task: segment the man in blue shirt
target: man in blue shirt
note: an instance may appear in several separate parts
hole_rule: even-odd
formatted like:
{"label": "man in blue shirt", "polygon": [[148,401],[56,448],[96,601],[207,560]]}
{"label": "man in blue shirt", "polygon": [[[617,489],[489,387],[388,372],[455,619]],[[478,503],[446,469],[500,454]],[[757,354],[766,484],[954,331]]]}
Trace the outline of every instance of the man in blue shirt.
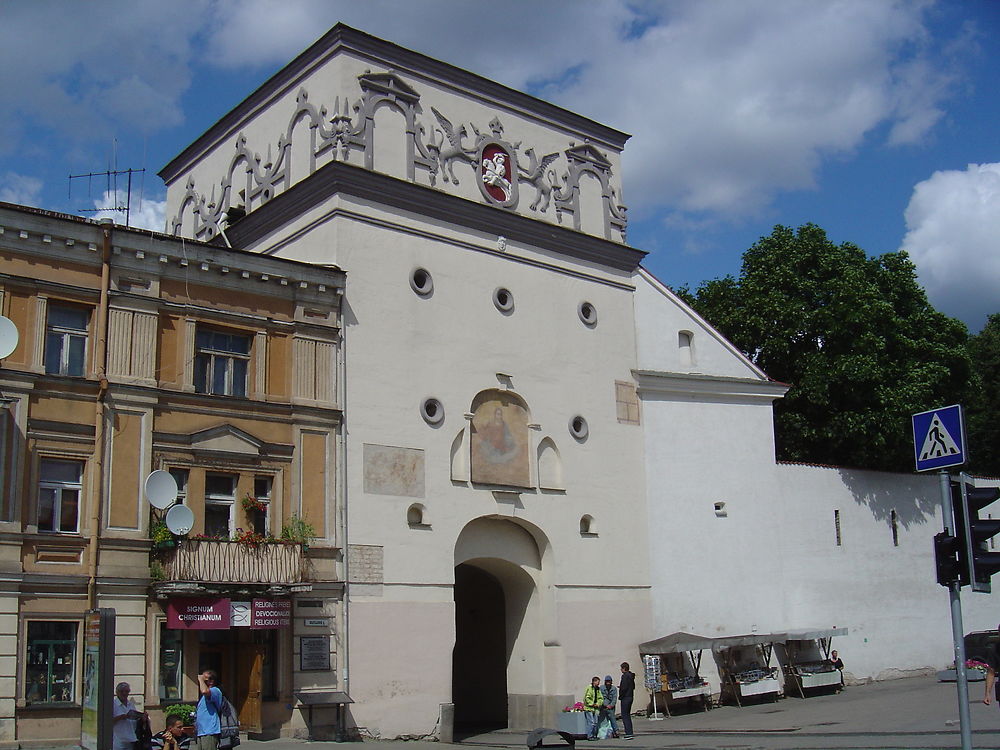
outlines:
{"label": "man in blue shirt", "polygon": [[197,705],[195,723],[198,750],[217,750],[221,730],[220,715],[223,698],[221,690],[216,686],[217,676],[213,670],[207,670],[198,675],[199,689],[201,696]]}

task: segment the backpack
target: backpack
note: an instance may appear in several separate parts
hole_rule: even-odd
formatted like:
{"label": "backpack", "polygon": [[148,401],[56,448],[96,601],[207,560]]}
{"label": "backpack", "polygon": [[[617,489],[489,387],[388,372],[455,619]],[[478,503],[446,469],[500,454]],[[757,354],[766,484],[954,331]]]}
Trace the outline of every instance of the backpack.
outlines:
{"label": "backpack", "polygon": [[240,744],[239,727],[239,722],[238,715],[232,703],[223,695],[221,707],[219,711],[220,727],[220,735],[218,745],[219,750],[230,750]]}

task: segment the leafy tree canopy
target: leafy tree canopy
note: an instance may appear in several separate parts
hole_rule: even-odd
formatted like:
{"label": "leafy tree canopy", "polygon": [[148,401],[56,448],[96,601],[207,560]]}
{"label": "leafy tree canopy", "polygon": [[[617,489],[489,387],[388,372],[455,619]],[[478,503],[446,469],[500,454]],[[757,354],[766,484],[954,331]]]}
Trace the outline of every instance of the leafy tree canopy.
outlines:
{"label": "leafy tree canopy", "polygon": [[739,278],[728,277],[703,283],[694,294],[684,288],[678,293],[772,378],[792,385],[786,396],[775,404],[776,447],[778,459],[910,472],[914,468],[910,415],[927,409],[964,401],[973,389],[972,365],[967,347],[968,333],[964,324],[933,309],[916,279],[915,268],[904,251],[870,257],[853,243],[833,244],[819,226],[807,223],[796,230],[780,225],[745,252]]}
{"label": "leafy tree canopy", "polygon": [[978,391],[970,402],[966,415],[970,462],[970,471],[995,476],[1000,473],[1000,313],[991,315],[982,331],[969,339],[969,349],[977,378]]}

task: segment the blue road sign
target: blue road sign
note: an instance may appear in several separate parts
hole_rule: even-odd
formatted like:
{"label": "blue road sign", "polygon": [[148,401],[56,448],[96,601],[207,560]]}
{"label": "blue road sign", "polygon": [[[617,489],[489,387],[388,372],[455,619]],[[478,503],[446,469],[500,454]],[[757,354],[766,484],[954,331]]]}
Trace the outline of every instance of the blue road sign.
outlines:
{"label": "blue road sign", "polygon": [[961,465],[965,463],[966,459],[964,424],[961,405],[952,405],[912,415],[912,424],[916,467],[916,471],[923,471]]}

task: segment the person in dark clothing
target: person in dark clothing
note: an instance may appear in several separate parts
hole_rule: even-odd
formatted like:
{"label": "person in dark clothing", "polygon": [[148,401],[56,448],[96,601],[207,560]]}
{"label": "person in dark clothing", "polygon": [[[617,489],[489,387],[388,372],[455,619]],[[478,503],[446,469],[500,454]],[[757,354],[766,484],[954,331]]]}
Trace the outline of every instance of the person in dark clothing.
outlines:
{"label": "person in dark clothing", "polygon": [[621,670],[621,676],[618,691],[618,696],[622,721],[624,732],[623,739],[628,740],[633,739],[633,726],[631,716],[631,708],[634,700],[635,682],[635,675],[629,670],[629,662],[622,662],[620,666]]}
{"label": "person in dark clothing", "polygon": [[840,658],[837,650],[833,650],[830,655],[829,661],[835,669],[839,670],[840,674],[840,685],[835,692],[841,692],[845,686],[843,674],[844,664]]}
{"label": "person in dark clothing", "polygon": [[[991,704],[993,698],[994,686],[996,689],[996,700],[999,707],[1000,705],[1000,682],[997,681],[997,673],[1000,668],[1000,643],[994,642],[986,646],[983,656],[987,666],[985,678],[985,692],[983,703],[987,705]],[[998,632],[1000,632],[1000,625],[998,625]]]}

